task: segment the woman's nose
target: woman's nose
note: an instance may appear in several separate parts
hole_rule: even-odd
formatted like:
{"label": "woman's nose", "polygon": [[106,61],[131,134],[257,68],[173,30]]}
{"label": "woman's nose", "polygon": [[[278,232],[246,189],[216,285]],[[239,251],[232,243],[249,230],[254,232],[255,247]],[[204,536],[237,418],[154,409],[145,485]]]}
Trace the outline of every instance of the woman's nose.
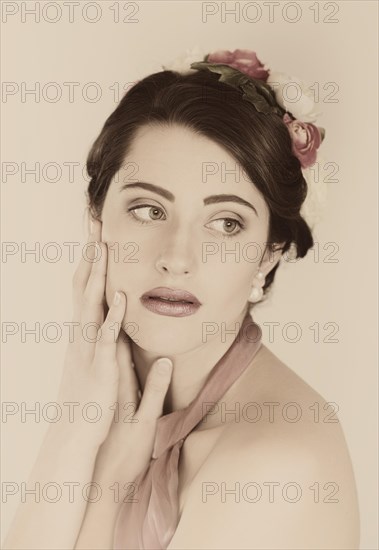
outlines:
{"label": "woman's nose", "polygon": [[156,263],[156,267],[159,272],[166,272],[176,276],[185,274],[186,275],[193,273],[195,264],[195,259],[193,239],[193,232],[187,231],[186,233],[177,231],[172,231],[171,235],[164,240],[161,245]]}

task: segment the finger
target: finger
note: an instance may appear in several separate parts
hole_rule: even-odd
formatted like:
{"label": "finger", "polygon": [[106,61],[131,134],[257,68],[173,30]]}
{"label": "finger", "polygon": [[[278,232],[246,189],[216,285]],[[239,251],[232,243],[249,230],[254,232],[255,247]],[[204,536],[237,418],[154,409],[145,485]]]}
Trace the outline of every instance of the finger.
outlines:
{"label": "finger", "polygon": [[145,386],[139,408],[135,416],[142,421],[148,422],[153,420],[157,420],[162,414],[164,401],[168,388],[170,384],[173,367],[171,360],[167,358],[161,358],[154,362],[147,377]]}
{"label": "finger", "polygon": [[113,300],[106,318],[100,329],[100,338],[96,344],[92,366],[105,381],[109,384],[109,379],[113,376],[115,381],[119,379],[119,369],[117,361],[116,348],[117,340],[119,336],[123,318],[125,314],[126,298],[122,292],[118,292],[119,298],[118,304]]}
{"label": "finger", "polygon": [[101,240],[101,222],[95,220],[93,223],[93,230],[88,237],[87,243],[83,249],[81,259],[73,277],[73,320],[79,322],[80,322],[82,302],[84,292],[90,275],[93,262],[95,255],[94,243]]}
{"label": "finger", "polygon": [[107,265],[107,247],[105,243],[98,241],[96,243],[96,256],[94,260],[89,278],[84,292],[82,301],[81,326],[81,341],[82,355],[89,360],[93,355],[98,336],[98,332],[102,325],[104,320],[104,301]]}
{"label": "finger", "polygon": [[121,329],[116,345],[116,356],[119,367],[119,377],[118,396],[117,400],[120,407],[124,407],[127,404],[134,403],[137,407],[140,401],[139,396],[140,387],[138,381],[132,360],[130,345],[130,340],[127,334]]}
{"label": "finger", "polygon": [[81,258],[78,266],[74,274],[72,282],[73,315],[73,320],[80,322],[82,297],[92,268],[93,259],[95,255],[94,250],[94,246],[96,239],[93,233],[91,233],[88,238],[86,245],[83,249]]}

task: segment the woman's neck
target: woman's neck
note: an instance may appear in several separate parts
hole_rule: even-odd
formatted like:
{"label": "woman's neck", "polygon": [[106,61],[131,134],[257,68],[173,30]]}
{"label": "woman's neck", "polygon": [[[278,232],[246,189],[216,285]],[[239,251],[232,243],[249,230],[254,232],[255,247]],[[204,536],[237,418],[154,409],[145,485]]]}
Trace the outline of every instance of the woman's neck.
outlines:
{"label": "woman's neck", "polygon": [[[247,312],[247,307],[237,318],[231,322],[230,327],[225,332],[224,342],[219,337],[215,336],[206,343],[193,350],[170,357],[173,362],[173,371],[170,385],[167,392],[163,409],[163,415],[165,415],[188,406],[200,391],[203,386],[208,375],[215,365],[227,351],[233,343],[242,324],[244,318]],[[142,393],[143,393],[147,376],[151,366],[155,360],[162,356],[145,350],[140,347],[131,340],[131,345],[132,357]]]}

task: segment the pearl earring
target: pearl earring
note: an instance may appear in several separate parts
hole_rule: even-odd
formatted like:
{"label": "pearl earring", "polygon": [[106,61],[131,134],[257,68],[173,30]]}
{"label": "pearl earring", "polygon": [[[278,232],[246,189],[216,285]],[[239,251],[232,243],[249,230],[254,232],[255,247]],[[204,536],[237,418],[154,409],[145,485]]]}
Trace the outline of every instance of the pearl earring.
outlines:
{"label": "pearl earring", "polygon": [[255,279],[253,279],[257,281],[256,285],[253,284],[251,292],[249,297],[249,301],[254,303],[258,302],[262,299],[263,295],[263,288],[265,281],[265,277],[262,271],[258,270],[257,274],[255,275]]}

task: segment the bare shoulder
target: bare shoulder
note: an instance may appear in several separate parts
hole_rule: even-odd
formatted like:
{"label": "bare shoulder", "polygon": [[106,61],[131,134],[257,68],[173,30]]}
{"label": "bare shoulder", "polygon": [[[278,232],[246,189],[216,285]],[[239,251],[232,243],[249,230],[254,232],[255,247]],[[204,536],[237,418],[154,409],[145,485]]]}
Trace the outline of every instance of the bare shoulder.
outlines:
{"label": "bare shoulder", "polygon": [[303,464],[307,467],[328,475],[333,472],[340,477],[343,473],[354,484],[350,457],[346,440],[338,415],[338,403],[329,402],[266,347],[262,345],[260,354],[256,362],[246,373],[246,378],[231,397],[232,402],[239,403],[240,416],[235,423],[226,423],[226,428],[215,452],[226,451],[231,442],[238,449],[241,460],[250,460],[252,451],[267,465],[270,460],[276,461],[277,454],[280,450],[280,458],[277,462],[278,467],[285,466],[285,459],[299,467]]}
{"label": "bare shoulder", "polygon": [[[267,348],[262,346],[252,364],[219,403],[211,418],[214,426],[224,424],[219,437],[190,485],[178,527],[169,548],[245,548],[256,549],[283,548],[351,549],[359,547],[359,510],[354,475],[347,445],[335,408]],[[201,537],[193,527],[198,521],[201,525]]]}
{"label": "bare shoulder", "polygon": [[226,451],[229,446],[240,449],[241,453],[245,450],[260,448],[269,451],[272,446],[283,446],[283,453],[296,445],[312,458],[318,459],[318,452],[322,454],[327,448],[338,453],[339,458],[348,458],[348,450],[342,427],[338,415],[338,403],[329,402],[266,347],[262,345],[252,363],[203,421],[202,428],[218,426],[223,428],[214,450],[215,454]]}

